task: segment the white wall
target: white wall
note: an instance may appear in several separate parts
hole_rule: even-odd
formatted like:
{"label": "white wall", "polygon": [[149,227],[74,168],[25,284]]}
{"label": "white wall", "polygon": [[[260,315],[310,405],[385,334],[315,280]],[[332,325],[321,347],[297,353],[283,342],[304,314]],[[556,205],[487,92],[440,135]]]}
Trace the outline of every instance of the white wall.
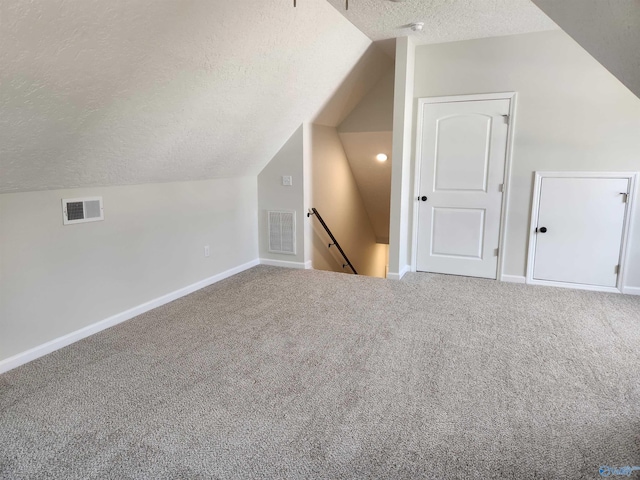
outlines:
{"label": "white wall", "polygon": [[[392,132],[387,130],[382,132],[372,132],[338,133],[348,159],[350,167],[368,215],[371,224],[379,243],[389,244],[390,203],[391,189],[391,173],[393,161],[392,154]],[[381,153],[387,154],[388,158],[385,162],[377,161],[376,156]]]}
{"label": "white wall", "polygon": [[[304,264],[305,260],[304,251],[304,224],[306,220],[304,200],[303,167],[303,126],[301,125],[258,176],[259,249],[261,259],[266,259]],[[268,252],[268,227],[267,214],[269,210],[296,211],[296,255],[272,253]],[[282,186],[282,179],[284,175],[292,177],[292,186]]]}
{"label": "white wall", "polygon": [[[340,244],[359,274],[383,277],[386,260],[386,245],[376,244],[376,238],[350,167],[336,128],[317,125],[311,125],[312,206],[318,210]],[[313,269],[351,272],[348,267],[343,270],[338,256],[334,257],[336,248],[328,249],[328,239],[316,218],[310,218],[313,223],[312,248]]]}
{"label": "white wall", "polygon": [[399,279],[408,271],[410,263],[410,253],[409,242],[411,237],[410,233],[411,197],[411,171],[412,131],[415,55],[416,49],[412,40],[406,37],[396,39],[396,53],[393,128],[393,152],[390,217],[389,246],[388,262],[389,268],[389,279]]}
{"label": "white wall", "polygon": [[[257,189],[255,176],[201,181],[7,194],[0,195],[0,361],[181,288],[256,259],[258,254],[257,235]],[[62,225],[61,198],[103,196],[105,213],[105,221],[67,226]],[[203,245],[210,245],[211,257],[204,258]]]}
{"label": "white wall", "polygon": [[[560,31],[554,31],[441,44],[420,46],[416,50],[414,101],[421,97],[513,91],[518,92],[518,100],[505,258],[504,274],[521,276],[525,274],[527,243],[534,170],[640,171],[640,100],[566,34]],[[632,245],[627,286],[640,287],[640,207],[636,211],[636,228]],[[411,188],[403,188],[403,198],[411,199]],[[392,249],[391,264],[395,261]]]}

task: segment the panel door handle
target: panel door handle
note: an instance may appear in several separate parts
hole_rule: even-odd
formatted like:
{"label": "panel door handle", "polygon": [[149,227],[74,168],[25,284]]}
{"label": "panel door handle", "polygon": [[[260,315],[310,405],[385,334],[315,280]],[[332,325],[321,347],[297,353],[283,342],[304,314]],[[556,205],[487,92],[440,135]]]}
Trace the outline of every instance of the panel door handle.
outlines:
{"label": "panel door handle", "polygon": [[427,196],[423,196],[418,199],[424,202],[425,202],[429,199],[428,198]]}

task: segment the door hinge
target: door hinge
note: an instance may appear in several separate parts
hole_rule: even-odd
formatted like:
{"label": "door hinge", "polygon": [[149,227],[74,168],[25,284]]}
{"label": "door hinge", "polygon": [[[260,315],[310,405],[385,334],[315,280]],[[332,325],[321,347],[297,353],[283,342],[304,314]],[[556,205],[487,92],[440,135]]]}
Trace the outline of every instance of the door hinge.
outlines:
{"label": "door hinge", "polygon": [[619,194],[623,195],[623,203],[628,203],[629,197],[629,193],[625,192],[622,192]]}
{"label": "door hinge", "polygon": [[503,193],[504,191],[504,184],[499,184],[498,188],[499,192]]}
{"label": "door hinge", "polygon": [[619,264],[615,266],[614,272],[615,274],[619,274],[620,272],[620,266]]}
{"label": "door hinge", "polygon": [[509,125],[510,120],[510,116],[508,115],[502,115],[503,118],[506,125]]}
{"label": "door hinge", "polygon": [[499,248],[496,248],[494,251],[494,256],[498,257],[499,255]]}

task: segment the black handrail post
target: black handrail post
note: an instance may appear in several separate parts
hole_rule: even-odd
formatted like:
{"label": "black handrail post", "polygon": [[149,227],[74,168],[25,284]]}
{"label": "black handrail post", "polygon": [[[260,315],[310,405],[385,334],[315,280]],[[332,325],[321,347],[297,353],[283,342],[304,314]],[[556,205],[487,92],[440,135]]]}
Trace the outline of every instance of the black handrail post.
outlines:
{"label": "black handrail post", "polygon": [[353,273],[357,275],[357,272],[334,236],[318,212],[316,208],[312,208],[310,212],[307,213],[307,217],[310,217],[311,215],[315,215],[327,233],[330,237],[333,243],[334,244],[329,244],[329,248],[333,245],[337,248],[344,259],[348,263],[343,264],[343,268],[348,265],[352,269]]}

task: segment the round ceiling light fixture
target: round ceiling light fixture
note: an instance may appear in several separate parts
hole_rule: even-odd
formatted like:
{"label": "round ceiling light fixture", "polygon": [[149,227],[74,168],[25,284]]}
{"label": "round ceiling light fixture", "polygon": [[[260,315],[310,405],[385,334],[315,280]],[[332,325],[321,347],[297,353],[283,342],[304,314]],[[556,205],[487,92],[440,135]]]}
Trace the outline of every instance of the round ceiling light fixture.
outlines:
{"label": "round ceiling light fixture", "polygon": [[376,160],[378,160],[380,162],[385,162],[388,158],[387,154],[381,153],[377,155],[376,156]]}

